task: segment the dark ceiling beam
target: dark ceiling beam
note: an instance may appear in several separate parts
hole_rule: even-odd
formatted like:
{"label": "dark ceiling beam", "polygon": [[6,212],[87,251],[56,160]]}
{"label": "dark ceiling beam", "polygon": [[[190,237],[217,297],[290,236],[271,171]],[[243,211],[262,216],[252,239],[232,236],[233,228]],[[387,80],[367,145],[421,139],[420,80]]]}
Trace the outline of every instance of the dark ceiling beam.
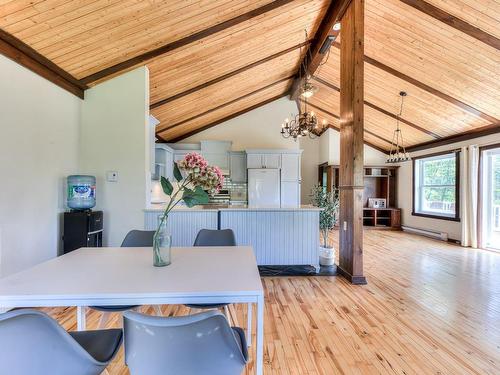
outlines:
{"label": "dark ceiling beam", "polygon": [[227,121],[244,114],[264,105],[268,104],[285,96],[285,93],[283,93],[272,97],[256,104],[234,113],[221,119],[220,119],[208,124],[177,137],[168,141],[174,143],[178,142],[189,137]]}
{"label": "dark ceiling beam", "polygon": [[84,91],[87,87],[70,74],[40,54],[32,48],[20,40],[5,31],[0,29],[0,53],[11,59],[21,65],[82,99],[84,98]]}
{"label": "dark ceiling beam", "polygon": [[[332,0],[318,29],[314,38],[314,43],[311,44],[300,65],[297,74],[297,76],[290,90],[289,95],[291,99],[295,99],[297,97],[306,75],[312,76],[319,66],[324,57],[327,53],[329,49],[326,49],[320,53],[320,49],[329,36],[330,37],[336,38],[340,32],[333,30],[334,24],[340,21],[351,1],[352,0]],[[307,71],[304,70],[307,65]]]}
{"label": "dark ceiling beam", "polygon": [[493,134],[500,133],[500,123],[497,123],[472,130],[462,133],[450,136],[444,137],[438,140],[435,140],[422,143],[407,147],[406,148],[407,151],[410,152],[418,151],[459,142],[468,141],[468,140],[476,138]]}
{"label": "dark ceiling beam", "polygon": [[[340,116],[324,109],[318,106],[308,102],[307,105],[334,118],[338,120],[340,120]],[[388,140],[370,131],[365,128],[364,131],[365,133],[373,136],[390,145],[391,145],[391,141]],[[389,152],[388,151],[367,141],[364,141],[365,144],[382,152],[387,154]],[[328,128],[329,127],[340,132],[339,128],[332,124],[328,124]],[[299,99],[300,102],[303,102],[303,99]],[[321,134],[326,130],[324,128]]]}
{"label": "dark ceiling beam", "polygon": [[[409,83],[417,87],[454,105],[467,112],[484,119],[494,124],[500,122],[500,120],[481,111],[455,98],[432,87],[399,71],[386,65],[383,63],[365,55],[363,60],[367,63]],[[340,43],[334,43],[335,47],[340,49]]]}
{"label": "dark ceiling beam", "polygon": [[[399,120],[403,123],[432,137],[436,139],[442,138],[435,133],[416,124],[415,124],[410,121],[400,117]],[[398,116],[376,105],[364,100],[364,104],[369,107],[383,114],[396,120],[398,119]],[[340,93],[340,88],[329,82],[317,76],[313,76],[313,79],[318,82]]]}
{"label": "dark ceiling beam", "polygon": [[258,89],[239,97],[203,112],[195,115],[189,118],[176,123],[170,126],[158,126],[155,133],[159,134],[166,131],[183,125],[196,119],[197,118],[201,117],[218,110],[246,98],[263,91],[283,82],[287,81],[293,78],[295,76],[290,76],[281,79]]}
{"label": "dark ceiling beam", "polygon": [[146,62],[146,61],[200,40],[252,19],[268,12],[275,10],[294,1],[292,0],[277,0],[263,6],[213,26],[167,44],[109,67],[81,79],[81,81],[87,84],[99,80],[108,76]]}
{"label": "dark ceiling beam", "polygon": [[304,46],[306,46],[312,41],[307,41],[291,47],[269,56],[250,64],[240,68],[221,76],[192,88],[182,92],[158,101],[150,105],[150,109],[156,108],[195,92],[225,80],[250,69],[277,58],[289,53]]}
{"label": "dark ceiling beam", "polygon": [[455,16],[454,16],[439,8],[422,0],[399,0],[402,2],[441,22],[466,34],[500,51],[500,39],[482,30]]}

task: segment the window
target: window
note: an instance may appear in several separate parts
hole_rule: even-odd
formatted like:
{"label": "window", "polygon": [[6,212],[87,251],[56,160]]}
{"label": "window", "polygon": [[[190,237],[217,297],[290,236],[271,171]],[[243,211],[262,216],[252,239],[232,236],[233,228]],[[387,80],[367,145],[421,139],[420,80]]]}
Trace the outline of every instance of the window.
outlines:
{"label": "window", "polygon": [[481,245],[484,247],[500,250],[500,145],[487,146],[482,148],[481,157],[481,199],[482,197],[481,210],[480,226],[481,232]]}
{"label": "window", "polygon": [[459,152],[446,152],[448,153],[437,154],[413,159],[413,177],[414,181],[413,202],[413,215],[459,221]]}

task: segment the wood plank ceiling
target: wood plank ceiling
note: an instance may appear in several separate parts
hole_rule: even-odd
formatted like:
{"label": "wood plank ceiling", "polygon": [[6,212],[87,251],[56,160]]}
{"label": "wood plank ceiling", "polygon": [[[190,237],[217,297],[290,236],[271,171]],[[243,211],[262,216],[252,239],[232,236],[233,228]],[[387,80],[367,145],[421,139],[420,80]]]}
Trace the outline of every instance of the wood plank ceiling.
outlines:
{"label": "wood plank ceiling", "polygon": [[[334,6],[330,0],[174,0],[170,1],[108,0],[79,1],[59,0],[5,0],[0,2],[0,52],[19,61],[65,88],[79,95],[88,87],[141,65],[147,65],[150,71],[151,111],[160,121],[157,131],[158,139],[176,141],[290,93],[306,50],[316,44],[328,13]],[[365,0],[365,141],[382,150],[388,150],[395,125],[399,90],[408,91],[401,126],[407,142],[415,149],[464,134],[500,130],[500,0],[424,0]],[[324,61],[314,73],[312,82],[320,89],[310,100],[311,107],[335,129],[339,126],[339,37]],[[304,30],[308,32],[309,40],[305,41]]]}

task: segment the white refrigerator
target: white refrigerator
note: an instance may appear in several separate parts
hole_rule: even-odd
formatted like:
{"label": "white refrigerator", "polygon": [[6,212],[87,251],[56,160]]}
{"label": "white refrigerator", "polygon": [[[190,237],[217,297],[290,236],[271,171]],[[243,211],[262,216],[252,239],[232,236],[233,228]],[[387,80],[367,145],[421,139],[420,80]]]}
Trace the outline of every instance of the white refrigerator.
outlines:
{"label": "white refrigerator", "polygon": [[280,169],[248,169],[248,203],[249,207],[254,207],[271,208],[280,207]]}

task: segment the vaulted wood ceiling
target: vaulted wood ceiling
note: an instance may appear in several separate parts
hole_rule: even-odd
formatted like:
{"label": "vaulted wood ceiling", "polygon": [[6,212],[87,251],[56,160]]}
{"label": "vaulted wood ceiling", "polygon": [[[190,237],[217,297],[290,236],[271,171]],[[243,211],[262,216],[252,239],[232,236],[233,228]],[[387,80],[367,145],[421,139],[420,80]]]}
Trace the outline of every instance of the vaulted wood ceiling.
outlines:
{"label": "vaulted wood ceiling", "polygon": [[[166,1],[112,0],[75,1],[63,0],[0,0],[0,52],[17,60],[79,96],[86,88],[141,65],[147,65],[150,71],[151,111],[160,121],[156,134],[163,140],[176,141],[283,96],[293,94],[301,61],[309,56],[305,51],[317,49],[330,29],[332,13],[346,0],[205,0],[201,1],[179,0]],[[500,0],[365,0],[365,142],[383,150],[389,149],[398,109],[398,92],[403,90],[407,92],[401,126],[408,144],[416,148],[445,141],[461,134],[481,134],[500,130]],[[339,56],[340,35],[313,75],[312,81],[320,90],[309,100],[316,112],[334,128],[339,128],[340,67]],[[306,42],[304,29],[309,37]]]}

